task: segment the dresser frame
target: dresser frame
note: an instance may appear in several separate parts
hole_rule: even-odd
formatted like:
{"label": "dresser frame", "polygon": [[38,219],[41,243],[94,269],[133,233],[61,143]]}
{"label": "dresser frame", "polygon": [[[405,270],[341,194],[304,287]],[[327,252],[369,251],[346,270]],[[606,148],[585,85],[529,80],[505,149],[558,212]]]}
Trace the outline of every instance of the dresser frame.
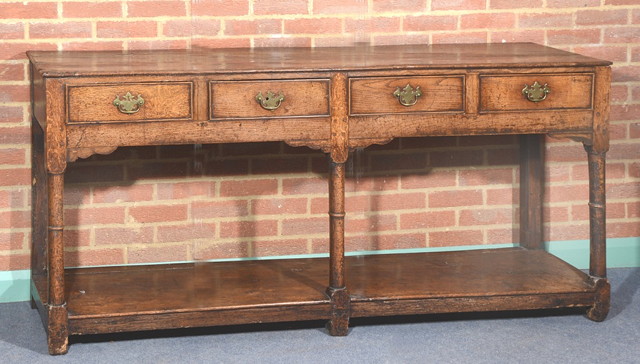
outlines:
{"label": "dresser frame", "polygon": [[[349,317],[583,307],[588,318],[601,322],[609,310],[610,287],[606,275],[605,250],[605,157],[608,147],[610,63],[530,43],[497,44],[323,48],[289,48],[116,52],[30,52],[32,90],[32,251],[31,296],[46,328],[50,354],[66,354],[69,335],[268,322],[327,319],[330,335],[347,335]],[[106,154],[125,146],[254,142],[275,141],[322,150],[330,158],[329,186],[330,258],[224,262],[65,269],[63,202],[64,178],[67,163],[96,154]],[[345,165],[351,149],[386,143],[397,137],[487,135],[520,134],[520,248],[345,257],[344,238],[345,200]],[[585,145],[589,171],[590,267],[587,275],[543,250],[544,135],[573,139]],[[300,103],[274,111],[232,108],[245,97],[254,98],[253,90],[225,101],[220,90],[275,80],[292,93],[283,100]],[[419,99],[421,111],[389,103],[384,111],[376,110],[377,98],[392,97],[394,84],[409,79],[442,86],[434,97],[449,98],[429,105],[430,89]],[[152,93],[144,112],[113,116],[113,105],[99,100],[122,86],[135,93],[135,84]],[[554,76],[548,100],[528,103],[509,80],[542,80],[549,75]],[[326,85],[326,99],[301,101],[307,94],[323,94]],[[175,103],[166,104],[168,90],[182,93]]]}

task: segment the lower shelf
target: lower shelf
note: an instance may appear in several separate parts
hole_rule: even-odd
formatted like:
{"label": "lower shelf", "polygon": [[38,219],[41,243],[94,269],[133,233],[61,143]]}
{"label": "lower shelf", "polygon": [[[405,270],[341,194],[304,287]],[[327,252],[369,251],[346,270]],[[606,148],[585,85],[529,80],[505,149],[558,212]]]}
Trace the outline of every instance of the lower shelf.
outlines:
{"label": "lower shelf", "polygon": [[[66,292],[70,334],[85,334],[126,331],[284,321],[330,319],[331,305],[325,293],[329,272],[327,258],[308,259],[275,260],[73,269],[66,270]],[[590,306],[594,303],[595,287],[590,277],[546,252],[512,248],[449,252],[356,256],[346,258],[347,286],[352,300],[351,317],[450,312],[508,310]]]}

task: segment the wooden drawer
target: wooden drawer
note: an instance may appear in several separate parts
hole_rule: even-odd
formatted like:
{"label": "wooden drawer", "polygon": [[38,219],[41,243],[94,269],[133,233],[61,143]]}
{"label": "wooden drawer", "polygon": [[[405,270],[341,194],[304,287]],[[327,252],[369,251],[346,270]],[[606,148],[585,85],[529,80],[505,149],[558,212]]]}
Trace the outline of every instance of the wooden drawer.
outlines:
{"label": "wooden drawer", "polygon": [[[480,111],[517,111],[563,109],[591,109],[592,101],[593,74],[528,74],[526,75],[493,75],[480,77]],[[530,92],[530,97],[536,101],[529,100],[523,90],[527,85]],[[543,89],[546,84],[548,93]]]}
{"label": "wooden drawer", "polygon": [[[420,76],[416,77],[387,77],[365,78],[351,78],[350,83],[350,115],[367,114],[396,113],[431,112],[459,112],[464,110],[463,96],[464,80],[463,76]],[[395,96],[396,91],[402,92],[408,84],[416,92],[419,86],[420,94],[415,100],[410,95],[406,95],[404,102],[409,105],[415,101],[415,104],[408,106],[401,104],[400,97]]]}
{"label": "wooden drawer", "polygon": [[157,83],[132,83],[110,84],[68,86],[67,90],[68,100],[68,123],[95,122],[122,122],[152,120],[192,119],[192,106],[193,84],[189,82],[173,82],[169,83],[159,82]]}
{"label": "wooden drawer", "polygon": [[[329,80],[325,79],[319,80],[290,80],[268,81],[210,81],[210,91],[211,119],[260,118],[303,117],[316,116],[329,116]],[[259,94],[265,107],[258,99]],[[281,97],[279,102],[277,97]]]}

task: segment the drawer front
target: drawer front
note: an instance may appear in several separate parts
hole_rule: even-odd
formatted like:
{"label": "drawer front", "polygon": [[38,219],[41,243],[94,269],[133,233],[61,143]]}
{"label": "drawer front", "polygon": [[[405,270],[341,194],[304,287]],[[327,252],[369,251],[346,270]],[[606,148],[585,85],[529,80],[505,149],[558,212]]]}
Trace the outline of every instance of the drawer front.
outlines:
{"label": "drawer front", "polygon": [[189,82],[173,82],[171,83],[132,83],[68,86],[68,121],[72,123],[93,122],[120,122],[154,120],[192,119],[192,106],[193,84]]}
{"label": "drawer front", "polygon": [[464,110],[463,94],[464,80],[463,76],[420,76],[416,77],[390,77],[368,78],[354,78],[350,80],[350,115],[364,114],[397,113],[430,112],[460,112]]}
{"label": "drawer front", "polygon": [[245,81],[210,81],[210,93],[211,119],[264,118],[329,116],[329,79],[317,80]]}
{"label": "drawer front", "polygon": [[526,75],[493,75],[480,77],[480,111],[515,111],[538,110],[567,109],[588,109],[592,107],[593,74],[528,74]]}

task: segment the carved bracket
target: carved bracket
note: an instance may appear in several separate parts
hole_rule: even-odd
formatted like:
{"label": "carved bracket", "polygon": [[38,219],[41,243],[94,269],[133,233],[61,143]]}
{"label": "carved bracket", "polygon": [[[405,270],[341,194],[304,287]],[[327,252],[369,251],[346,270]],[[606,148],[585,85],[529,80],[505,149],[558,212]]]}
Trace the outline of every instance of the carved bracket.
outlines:
{"label": "carved bracket", "polygon": [[67,154],[67,162],[73,162],[80,158],[85,159],[95,154],[107,155],[115,151],[118,147],[102,147],[86,148],[69,148]]}

